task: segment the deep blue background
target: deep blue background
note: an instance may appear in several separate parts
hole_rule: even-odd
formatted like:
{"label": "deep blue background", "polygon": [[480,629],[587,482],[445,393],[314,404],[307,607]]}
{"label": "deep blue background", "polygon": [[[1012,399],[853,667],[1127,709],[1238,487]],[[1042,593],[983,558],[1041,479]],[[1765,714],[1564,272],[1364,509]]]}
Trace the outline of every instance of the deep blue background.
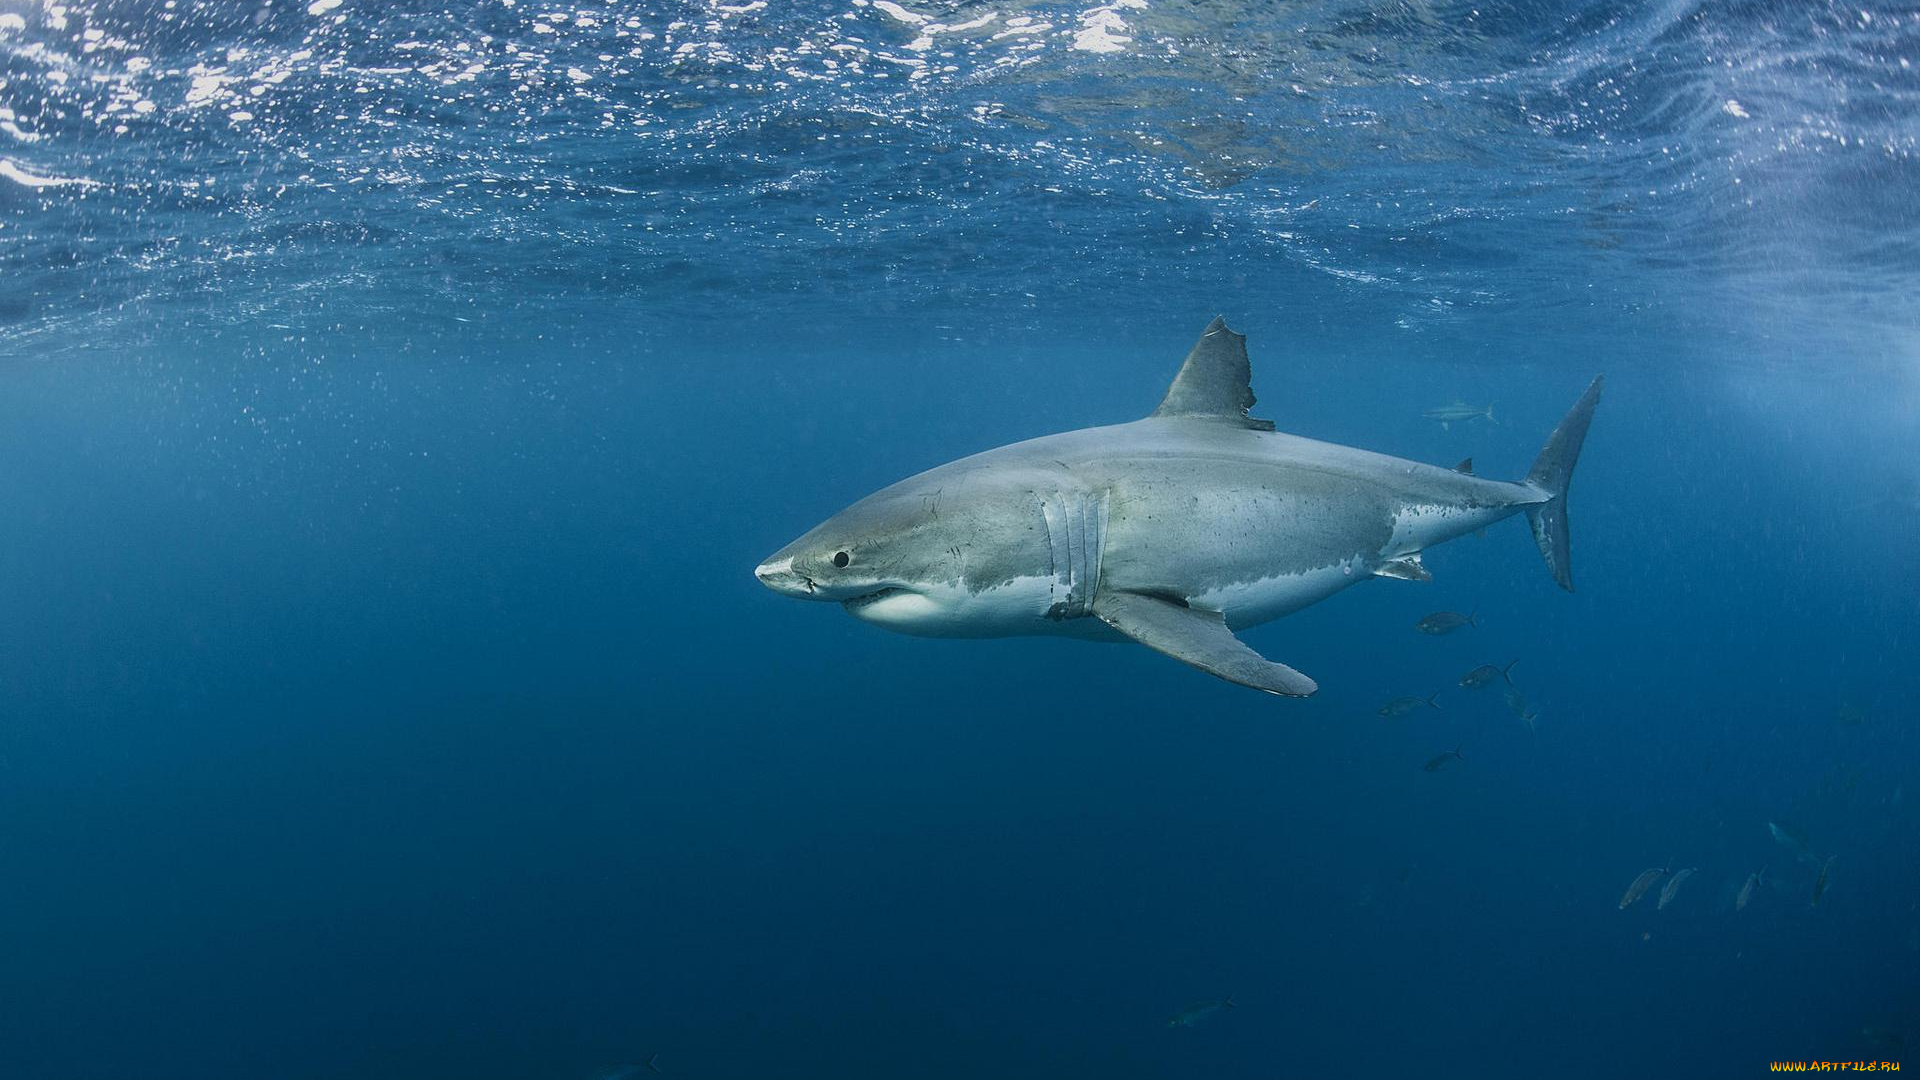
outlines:
{"label": "deep blue background", "polygon": [[[648,1059],[683,1077],[1751,1076],[1779,1058],[1896,1058],[1920,1036],[1920,595],[1919,20],[1849,4],[1313,3],[1117,7],[1132,39],[1118,54],[1074,50],[1088,7],[1025,5],[1049,30],[1005,35],[1013,9],[911,3],[931,20],[997,19],[914,50],[922,31],[868,4],[582,6],[281,4],[182,1],[33,7],[0,35],[0,715],[0,1078],[593,1080]],[[760,589],[751,567],[841,505],[906,474],[1017,438],[1144,415],[1214,314],[1250,336],[1260,414],[1299,434],[1514,478],[1595,372],[1610,379],[1571,492],[1575,595],[1556,589],[1518,522],[1430,552],[1434,583],[1369,582],[1247,638],[1321,682],[1317,698],[1282,702],[1210,679],[1142,649],[1051,640],[915,641]],[[1667,911],[1616,905],[1642,868],[1699,867]],[[1536,731],[1459,675],[1516,658]],[[1769,837],[1769,820],[1803,829],[1833,878],[1814,909],[1812,865]],[[1431,639],[1411,626],[1434,609],[1478,610],[1482,626]],[[1494,401],[1499,422],[1436,426],[1422,408]],[[1189,1030],[1165,1024],[1183,1006],[1233,993],[1238,1007]],[[1443,709],[1381,719],[1383,700],[1440,689]],[[1737,914],[1732,894],[1764,864],[1771,885]]]}
{"label": "deep blue background", "polygon": [[[272,358],[205,356],[161,394],[137,357],[9,367],[1,414],[11,539],[5,555],[4,951],[0,1043],[37,1076],[579,1076],[654,1052],[684,1075],[1163,1076],[1555,1071],[1596,1077],[1651,1060],[1721,1075],[1779,1056],[1870,1055],[1860,1028],[1911,1023],[1915,933],[1912,538],[1887,511],[1852,513],[1896,463],[1861,455],[1894,419],[1854,399],[1850,430],[1820,424],[1854,388],[1746,373],[1732,381],[1599,354],[1549,368],[1415,356],[1371,364],[1247,314],[1264,412],[1297,431],[1516,476],[1592,368],[1612,370],[1573,496],[1577,595],[1555,590],[1517,524],[1433,552],[1434,584],[1370,583],[1248,637],[1323,683],[1306,703],[1246,693],[1137,649],[1062,641],[947,642],[906,639],[759,589],[750,566],[818,517],[900,473],[1033,431],[1129,418],[1147,410],[1206,313],[1113,351],[1027,334],[890,351],[887,341],[795,354],[769,378],[766,342],[708,336],[685,347],[534,343],[377,373],[365,341],[314,342]],[[1444,691],[1445,711],[1381,720],[1379,701],[1449,685],[1470,666],[1520,657],[1515,676],[1543,713],[1530,734],[1490,692]],[[1615,906],[1632,876],[1669,860],[1702,868],[1667,912]],[[1770,817],[1798,823],[1837,862],[1826,903],[1809,907],[1812,872],[1766,835]],[[1437,429],[1417,409],[1458,395],[1501,401],[1501,424]],[[1479,608],[1484,626],[1433,640],[1410,624],[1438,607]],[[1164,1028],[1182,1005],[1231,992],[1241,1007],[1194,1030]],[[1735,915],[1729,890],[1764,863],[1779,884]],[[1420,764],[1459,742],[1468,759],[1429,775]],[[307,350],[345,359],[327,376],[305,376]],[[1044,364],[1055,386],[1043,402],[1021,384]]]}

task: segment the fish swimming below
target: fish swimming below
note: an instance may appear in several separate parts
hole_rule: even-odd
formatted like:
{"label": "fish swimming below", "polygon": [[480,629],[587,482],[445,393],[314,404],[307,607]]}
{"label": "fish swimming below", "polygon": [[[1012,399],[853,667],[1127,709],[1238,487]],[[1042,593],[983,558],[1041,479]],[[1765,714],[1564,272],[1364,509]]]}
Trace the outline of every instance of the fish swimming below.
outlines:
{"label": "fish swimming below", "polygon": [[1434,636],[1445,635],[1465,626],[1478,627],[1477,613],[1462,614],[1450,611],[1430,613],[1415,624],[1415,629],[1422,633]]}
{"label": "fish swimming below", "polygon": [[1192,1027],[1228,1009],[1238,1008],[1230,994],[1222,999],[1197,1003],[1184,1008],[1168,1021],[1168,1027]]}
{"label": "fish swimming below", "polygon": [[1685,868],[1674,873],[1666,883],[1662,890],[1658,901],[1656,910],[1664,910],[1675,898],[1682,884],[1696,872],[1697,868]]}
{"label": "fish swimming below", "polygon": [[1491,423],[1497,423],[1494,413],[1494,407],[1491,402],[1485,406],[1476,406],[1463,401],[1457,400],[1452,403],[1423,410],[1421,417],[1441,423],[1442,430],[1449,430],[1452,423],[1483,419]]}
{"label": "fish swimming below", "polygon": [[1750,875],[1740,889],[1735,902],[1735,911],[1741,911],[1749,904],[1759,888],[1764,884],[1765,866],[1760,870]]}
{"label": "fish swimming below", "polygon": [[1425,698],[1406,696],[1396,697],[1383,704],[1376,712],[1384,717],[1398,717],[1403,716],[1419,708],[1423,705],[1437,710],[1441,708],[1436,702],[1437,692]]}
{"label": "fish swimming below", "polygon": [[1897,1027],[1870,1024],[1861,1027],[1861,1035],[1868,1041],[1879,1047],[1897,1054],[1903,1052],[1907,1045],[1907,1037],[1905,1032]]}
{"label": "fish swimming below", "polygon": [[1830,882],[1829,874],[1831,865],[1835,857],[1830,855],[1821,865],[1821,869],[1813,887],[1811,898],[1811,906],[1818,907],[1824,894],[1828,889]]}
{"label": "fish swimming below", "polygon": [[1510,670],[1520,661],[1516,659],[1503,668],[1490,663],[1481,665],[1463,675],[1457,684],[1463,688],[1474,689],[1482,688],[1489,685],[1497,678],[1503,679],[1511,686]]}
{"label": "fish swimming below", "polygon": [[643,1071],[654,1074],[665,1074],[658,1064],[659,1053],[654,1053],[647,1061],[640,1065],[628,1066],[615,1070],[602,1076],[600,1080],[630,1080],[641,1075]]}
{"label": "fish swimming below", "polygon": [[1431,773],[1439,771],[1449,760],[1465,760],[1460,746],[1452,749],[1445,751],[1429,760],[1424,767],[1424,771]]}
{"label": "fish swimming below", "polygon": [[1806,834],[1801,830],[1789,825],[1774,821],[1768,821],[1768,828],[1771,835],[1776,841],[1799,852],[1806,852],[1810,850]]}
{"label": "fish swimming below", "polygon": [[1775,821],[1768,821],[1769,832],[1776,841],[1794,852],[1797,859],[1810,864],[1818,864],[1820,859],[1812,853],[1808,837],[1805,831],[1791,825]]}
{"label": "fish swimming below", "polygon": [[1619,908],[1623,910],[1630,906],[1638,900],[1656,883],[1668,873],[1667,868],[1649,868],[1635,878],[1619,902]]}

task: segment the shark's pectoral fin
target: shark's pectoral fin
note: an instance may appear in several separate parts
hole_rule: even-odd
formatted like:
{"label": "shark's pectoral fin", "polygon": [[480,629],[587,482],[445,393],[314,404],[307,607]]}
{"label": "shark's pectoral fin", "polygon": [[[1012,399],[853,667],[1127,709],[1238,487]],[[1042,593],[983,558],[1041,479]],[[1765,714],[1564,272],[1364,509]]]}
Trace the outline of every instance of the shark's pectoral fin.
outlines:
{"label": "shark's pectoral fin", "polygon": [[1433,576],[1424,566],[1419,552],[1385,562],[1373,572],[1376,576],[1422,582],[1430,582]]}
{"label": "shark's pectoral fin", "polygon": [[1228,681],[1282,696],[1303,697],[1314,694],[1318,688],[1314,680],[1288,666],[1265,659],[1234,636],[1221,613],[1187,607],[1165,600],[1134,593],[1102,591],[1096,596],[1092,612],[1109,626],[1141,644]]}

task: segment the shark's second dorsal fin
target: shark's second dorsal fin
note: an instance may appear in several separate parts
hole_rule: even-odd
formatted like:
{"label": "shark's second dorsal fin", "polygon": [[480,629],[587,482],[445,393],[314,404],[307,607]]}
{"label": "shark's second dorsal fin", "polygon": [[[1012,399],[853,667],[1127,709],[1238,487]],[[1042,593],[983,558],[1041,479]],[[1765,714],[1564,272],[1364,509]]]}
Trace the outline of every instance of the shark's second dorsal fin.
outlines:
{"label": "shark's second dorsal fin", "polygon": [[1473,475],[1474,473],[1472,456],[1464,459],[1453,467],[1453,471],[1467,475]]}
{"label": "shark's second dorsal fin", "polygon": [[1216,317],[1195,344],[1153,416],[1158,417],[1196,417],[1224,420],[1255,430],[1272,431],[1274,423],[1248,416],[1256,400],[1250,388],[1250,364],[1243,336],[1228,329],[1223,318]]}

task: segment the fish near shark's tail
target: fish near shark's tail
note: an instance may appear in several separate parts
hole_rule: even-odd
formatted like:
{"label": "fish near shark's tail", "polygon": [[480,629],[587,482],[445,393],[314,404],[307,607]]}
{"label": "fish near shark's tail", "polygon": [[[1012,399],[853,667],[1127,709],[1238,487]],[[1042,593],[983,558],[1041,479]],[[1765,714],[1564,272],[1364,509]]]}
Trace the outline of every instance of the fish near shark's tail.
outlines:
{"label": "fish near shark's tail", "polygon": [[1526,513],[1539,549],[1557,583],[1565,590],[1572,592],[1567,495],[1572,474],[1603,388],[1604,375],[1596,378],[1551,434],[1528,475],[1526,483],[1547,496],[1546,501],[1528,507]]}

